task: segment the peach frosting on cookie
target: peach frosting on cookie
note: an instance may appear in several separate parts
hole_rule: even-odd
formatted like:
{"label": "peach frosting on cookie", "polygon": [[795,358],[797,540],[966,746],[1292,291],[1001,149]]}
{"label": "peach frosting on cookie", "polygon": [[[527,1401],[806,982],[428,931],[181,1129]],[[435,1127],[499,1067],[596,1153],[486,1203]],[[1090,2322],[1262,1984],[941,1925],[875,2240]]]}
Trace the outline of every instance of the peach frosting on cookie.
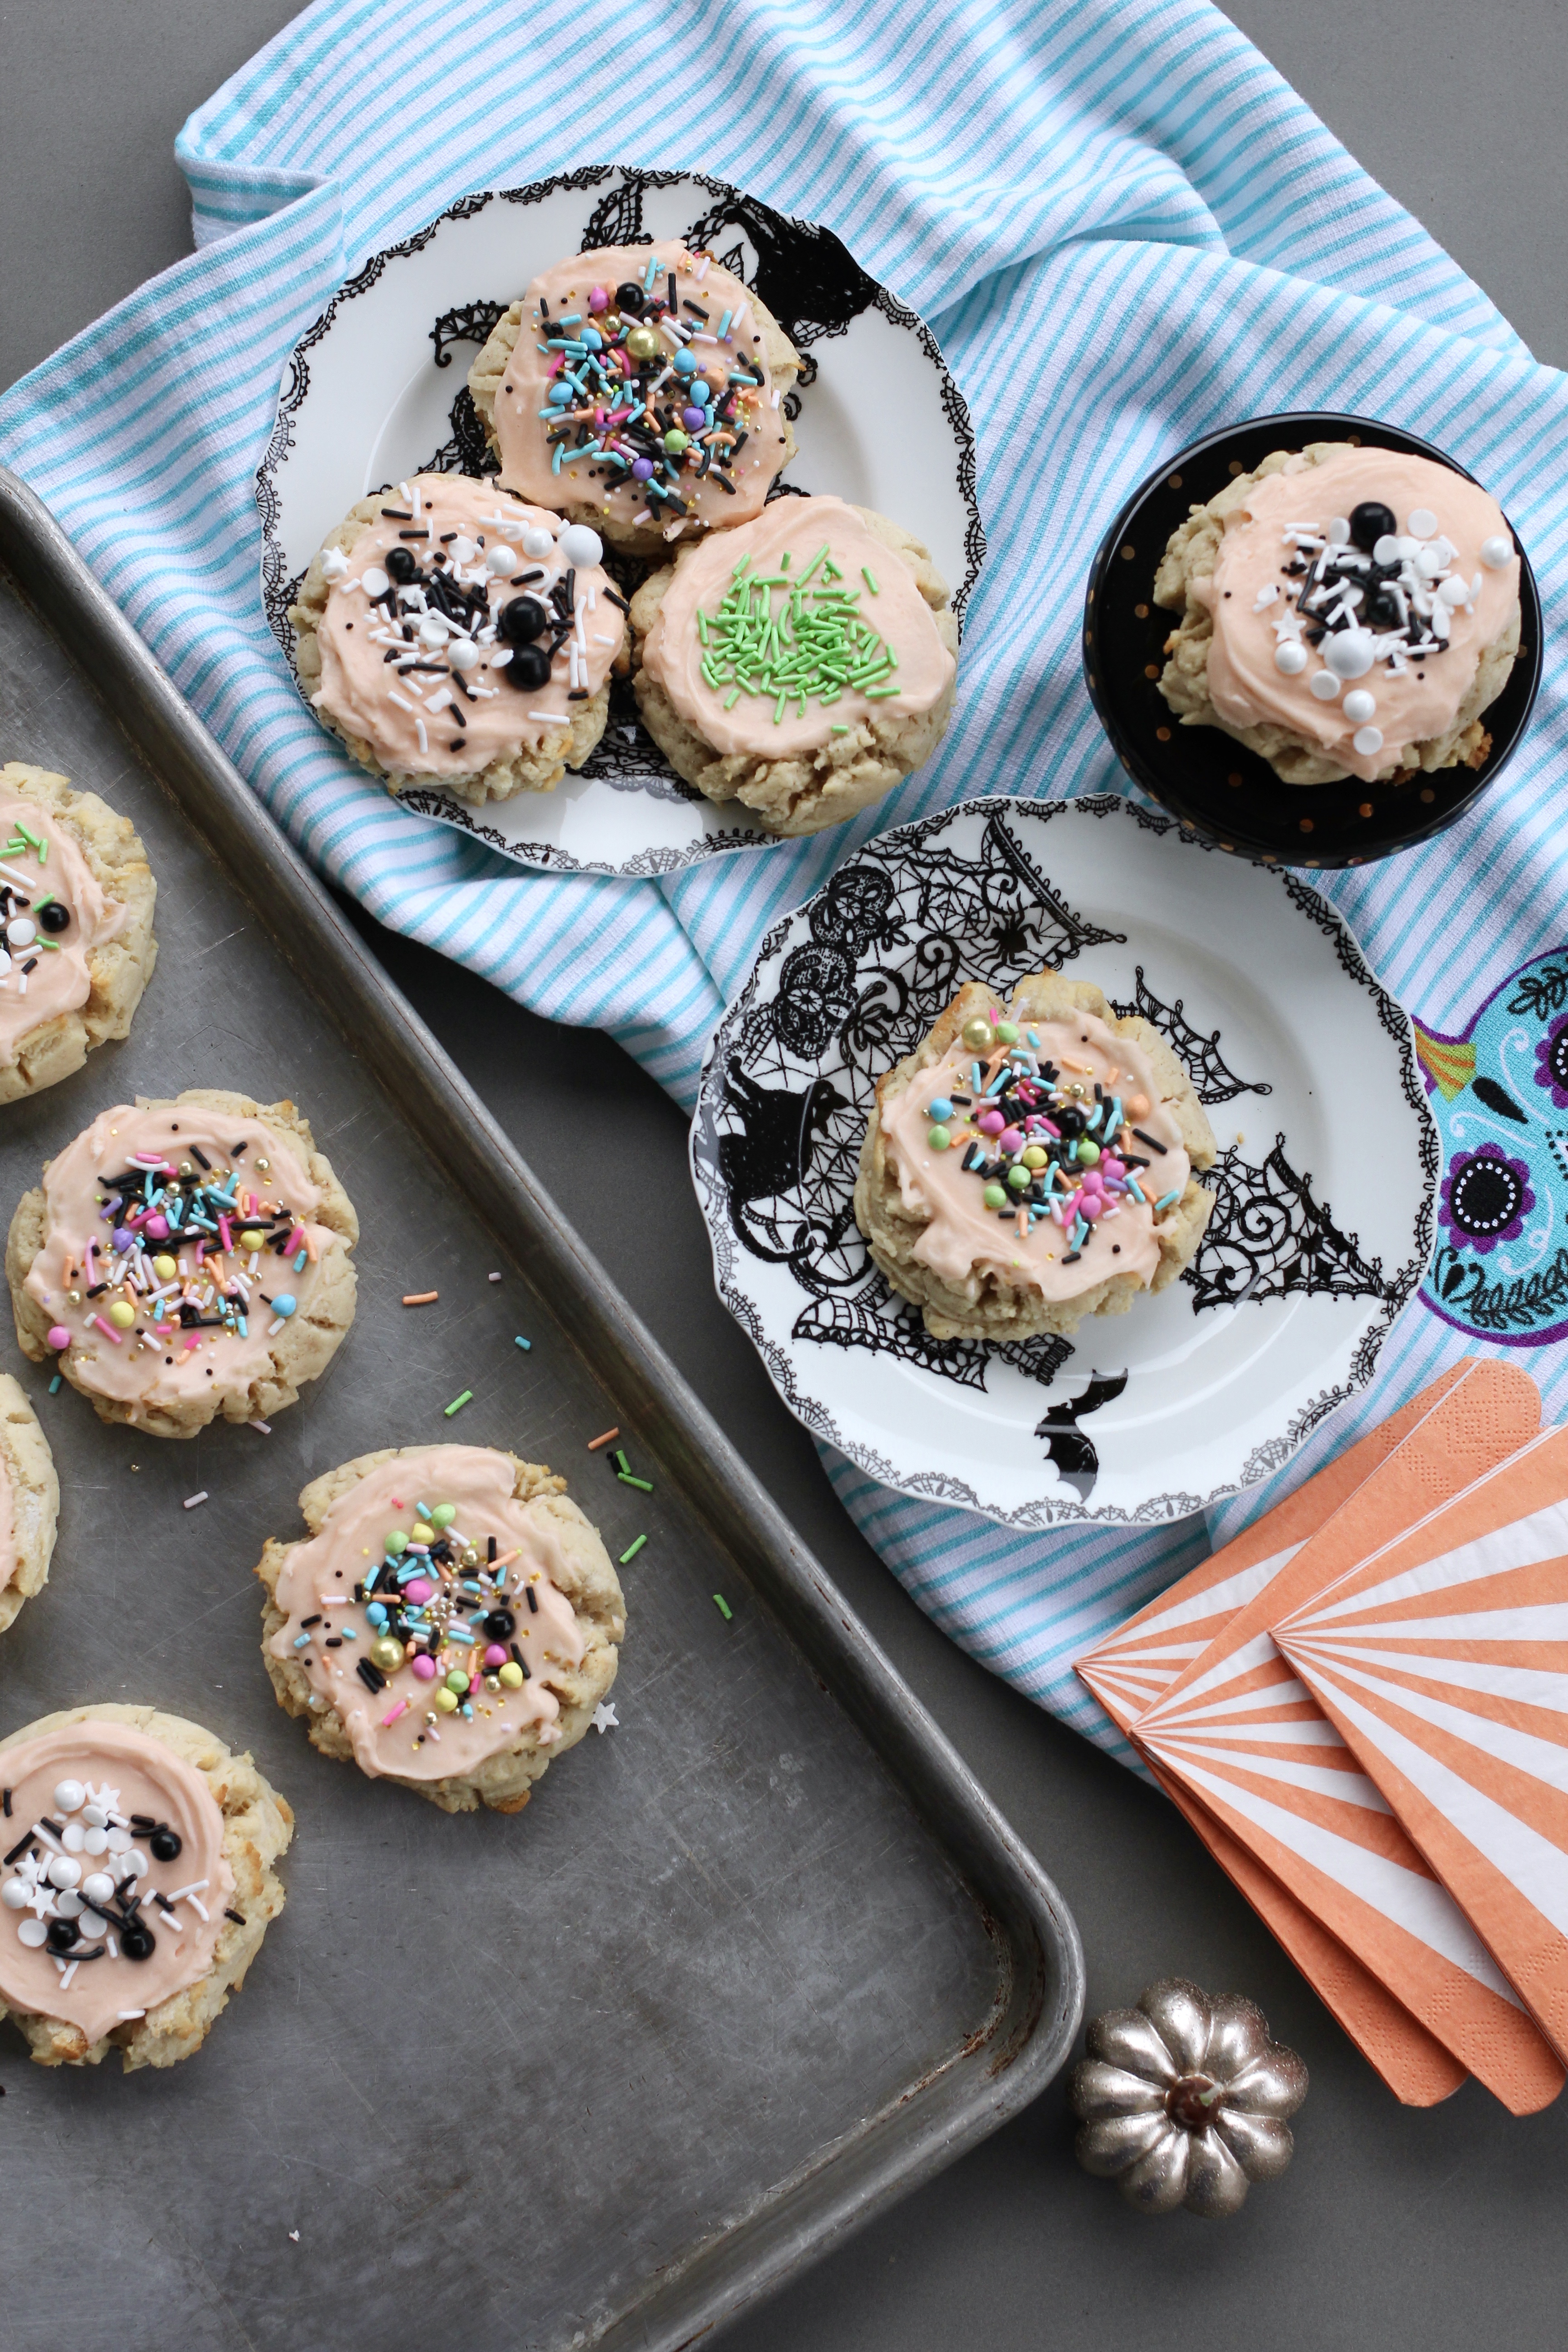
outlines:
{"label": "peach frosting on cookie", "polygon": [[382,497],[378,514],[346,553],[333,547],[322,560],[329,596],[317,629],[322,667],[315,700],[347,733],[363,740],[389,775],[437,777],[475,772],[564,733],[579,703],[599,692],[624,642],[625,624],[595,532],[506,496],[492,481],[437,474],[394,485]]}
{"label": "peach frosting on cookie", "polygon": [[153,1738],[128,1725],[89,1719],[0,1747],[5,1811],[0,1875],[0,2003],[66,2021],[95,2042],[200,1979],[208,1970],[236,1883],[223,1851],[224,1817],[202,1774]]}
{"label": "peach frosting on cookie", "polygon": [[563,1561],[547,1497],[516,1500],[510,1457],[488,1449],[456,1445],[422,1449],[417,1462],[394,1459],[376,1466],[331,1505],[317,1535],[289,1549],[273,1597],[288,1621],[267,1643],[273,1655],[302,1665],[318,1697],[337,1711],[365,1774],[436,1780],[468,1774],[493,1754],[553,1743],[562,1704],[548,1682],[552,1665],[580,1664],[587,1647],[572,1606],[555,1581]]}
{"label": "peach frosting on cookie", "polygon": [[1311,466],[1298,458],[1258,480],[1226,523],[1212,576],[1193,581],[1191,593],[1214,614],[1214,634],[1207,662],[1208,696],[1219,717],[1232,726],[1280,725],[1315,744],[1367,782],[1394,772],[1405,747],[1440,738],[1452,727],[1476,677],[1481,653],[1505,633],[1519,596],[1520,562],[1506,520],[1490,494],[1444,465],[1409,453],[1349,446]]}
{"label": "peach frosting on cookie", "polygon": [[672,536],[691,523],[723,528],[759,512],[789,450],[780,390],[771,372],[745,285],[716,264],[669,240],[644,247],[598,249],[563,260],[530,281],[516,345],[495,398],[494,421],[503,484],[539,504],[603,511],[630,524],[658,525]]}
{"label": "peach frosting on cookie", "polygon": [[928,712],[946,691],[956,669],[910,570],[850,505],[835,496],[778,499],[752,524],[710,539],[681,557],[643,646],[642,664],[690,729],[721,754],[787,758],[826,745],[834,732],[868,717],[901,718]]}
{"label": "peach frosting on cookie", "polygon": [[52,1318],[48,1345],[68,1354],[69,1377],[86,1391],[135,1406],[131,1417],[198,1395],[220,1371],[226,1391],[266,1370],[272,1339],[296,1313],[310,1317],[324,1256],[343,1247],[342,1237],[311,1221],[323,1197],[296,1154],[260,1121],[189,1104],[153,1111],[121,1106],[106,1111],[49,1163],[44,1174],[44,1238],[24,1286]]}
{"label": "peach frosting on cookie", "polygon": [[85,1004],[91,991],[91,951],[117,937],[128,922],[128,908],[104,893],[75,839],[55,814],[16,795],[0,795],[0,1064],[15,1064],[22,1040],[43,1024]]}
{"label": "peach frosting on cookie", "polygon": [[1158,1223],[1181,1199],[1192,1171],[1180,1130],[1138,1045],[1084,1012],[1068,1018],[1025,1024],[972,1020],[942,1057],[898,1090],[879,1090],[879,1122],[906,1213],[927,1220],[911,1253],[944,1282],[959,1289],[991,1274],[1011,1288],[1037,1290],[1049,1303],[1066,1300],[1115,1276],[1132,1275],[1147,1285],[1160,1265]]}

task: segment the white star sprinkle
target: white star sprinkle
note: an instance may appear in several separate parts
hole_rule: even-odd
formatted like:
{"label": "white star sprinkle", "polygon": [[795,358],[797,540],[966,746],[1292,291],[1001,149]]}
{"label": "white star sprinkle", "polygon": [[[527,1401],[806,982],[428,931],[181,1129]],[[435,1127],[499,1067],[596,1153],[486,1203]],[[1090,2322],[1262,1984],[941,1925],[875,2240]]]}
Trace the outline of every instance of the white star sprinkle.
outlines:
{"label": "white star sprinkle", "polygon": [[613,1704],[601,1703],[596,1706],[593,1720],[593,1727],[601,1734],[613,1727],[619,1727],[616,1709]]}

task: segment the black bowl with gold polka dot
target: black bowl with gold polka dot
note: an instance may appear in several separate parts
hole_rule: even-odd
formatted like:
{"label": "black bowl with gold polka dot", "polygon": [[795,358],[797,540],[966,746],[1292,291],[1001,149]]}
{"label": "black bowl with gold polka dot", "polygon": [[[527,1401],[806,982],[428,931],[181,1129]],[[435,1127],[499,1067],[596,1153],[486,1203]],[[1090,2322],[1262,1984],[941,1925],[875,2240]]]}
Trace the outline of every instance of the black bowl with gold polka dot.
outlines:
{"label": "black bowl with gold polka dot", "polygon": [[1501,694],[1482,717],[1492,743],[1480,767],[1459,766],[1369,785],[1354,776],[1314,787],[1286,784],[1266,761],[1215,727],[1181,725],[1158,691],[1165,643],[1180,614],[1152,603],[1154,577],[1171,535],[1191,512],[1275,450],[1331,439],[1415,454],[1465,473],[1450,457],[1408,433],[1361,416],[1307,412],[1263,418],[1209,436],[1168,461],[1141,486],[1105,536],[1092,567],[1085,611],[1084,656],[1090,698],[1122,764],[1137,784],[1191,831],[1221,849],[1258,862],[1311,867],[1351,867],[1416,845],[1458,820],[1490,785],[1522,738],[1542,672],[1541,608],[1531,566],[1520,541],[1521,647]]}

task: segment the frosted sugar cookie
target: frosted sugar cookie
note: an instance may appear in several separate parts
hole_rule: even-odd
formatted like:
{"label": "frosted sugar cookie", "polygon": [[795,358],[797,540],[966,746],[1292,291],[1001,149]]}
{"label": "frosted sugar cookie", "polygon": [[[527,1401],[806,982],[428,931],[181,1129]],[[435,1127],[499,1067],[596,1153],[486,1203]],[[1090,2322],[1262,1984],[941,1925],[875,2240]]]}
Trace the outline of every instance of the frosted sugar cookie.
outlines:
{"label": "frosted sugar cookie", "polygon": [[643,583],[632,600],[637,696],[645,725],[678,772],[714,802],[737,801],[763,829],[784,835],[803,835],[844,821],[882,796],[931,756],[946,727],[954,690],[958,634],[946,587],[923,546],[894,522],[831,496],[778,499],[755,521],[692,547]]}
{"label": "frosted sugar cookie", "polygon": [[199,1726],[147,1706],[104,1704],[48,1715],[0,1744],[0,2015],[9,2012],[39,2064],[95,2064],[118,2049],[124,2070],[172,2064],[194,2053],[247,1970],[286,1897],[272,1866],[292,1836],[292,1811],[251,1763]]}
{"label": "frosted sugar cookie", "polygon": [[447,1811],[519,1811],[552,1759],[580,1740],[614,1682],[626,1619],[620,1583],[598,1534],[550,1471],[490,1448],[435,1445],[385,1450],[353,1460],[307,1486],[299,1499],[311,1537],[290,1544],[269,1538],[257,1571],[265,1587],[263,1655],[281,1706],[308,1721],[310,1741],[323,1753],[416,1790]]}
{"label": "frosted sugar cookie", "polygon": [[651,555],[684,534],[734,526],[756,515],[795,446],[785,400],[801,366],[782,328],[751,290],[708,255],[694,255],[677,240],[600,249],[568,257],[539,275],[501,319],[470,370],[469,389],[500,464],[500,481],[529,499],[590,520],[616,548]]}
{"label": "frosted sugar cookie", "polygon": [[612,667],[624,653],[626,605],[602,566],[599,534],[512,497],[491,482],[446,474],[419,476],[357,503],[312,562],[291,614],[300,682],[321,720],[342,739],[358,762],[395,787],[431,782],[476,803],[554,788],[568,768],[580,769],[604,734]]}
{"label": "frosted sugar cookie", "polygon": [[1161,1034],[1140,1016],[1118,1018],[1099,988],[1047,972],[1022,981],[1006,1009],[978,983],[965,984],[918,1048],[879,1080],[860,1159],[855,1198],[856,1221],[891,1286],[919,1307],[933,1337],[1011,1340],[1047,1332],[1071,1335],[1085,1317],[1125,1312],[1142,1292],[1164,1289],[1194,1259],[1215,1201],[1195,1175],[1215,1163],[1215,1139],[1188,1077]]}
{"label": "frosted sugar cookie", "polygon": [[79,1068],[92,1047],[126,1035],[157,958],[153,925],[156,888],[142,844],[132,825],[93,793],[74,791],[65,777],[36,766],[13,761],[0,767],[0,1102],[14,1100],[52,1086]]}
{"label": "frosted sugar cookie", "polygon": [[1265,757],[1283,782],[1307,786],[1354,775],[1367,783],[1462,764],[1479,768],[1491,746],[1482,717],[1503,689],[1521,644],[1520,557],[1500,506],[1484,489],[1436,460],[1376,446],[1323,442],[1295,454],[1277,451],[1192,513],[1171,537],[1155,581],[1153,601],[1182,614],[1168,640],[1160,692],[1184,726],[1215,726]]}
{"label": "frosted sugar cookie", "polygon": [[108,1110],[45,1167],[43,1183],[19,1202],[7,1238],[6,1268],[20,1346],[35,1362],[58,1354],[60,1369],[106,1421],[131,1423],[158,1436],[190,1437],[219,1414],[234,1422],[267,1417],[296,1401],[300,1384],[322,1374],[354,1317],[355,1275],[349,1253],[359,1236],[355,1212],[291,1102],[260,1105],[240,1093],[194,1088],[173,1099],[145,1098]]}
{"label": "frosted sugar cookie", "polygon": [[46,1584],[56,1538],[58,1504],[58,1484],[48,1443],[23,1389],[12,1375],[0,1373],[0,1632],[11,1625],[24,1603]]}

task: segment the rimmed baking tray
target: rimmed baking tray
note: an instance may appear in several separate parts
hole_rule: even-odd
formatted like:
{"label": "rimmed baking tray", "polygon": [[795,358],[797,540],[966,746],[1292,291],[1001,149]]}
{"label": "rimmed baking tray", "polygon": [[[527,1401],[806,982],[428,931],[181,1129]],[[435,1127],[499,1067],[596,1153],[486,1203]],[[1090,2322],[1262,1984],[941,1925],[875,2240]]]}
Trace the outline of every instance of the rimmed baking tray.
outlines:
{"label": "rimmed baking tray", "polygon": [[[158,876],[160,962],[129,1041],[100,1051],[72,1081],[0,1117],[3,1209],[104,1103],[204,1082],[296,1097],[361,1212],[360,1313],[329,1374],[265,1435],[227,1426],[180,1445],[102,1427],[82,1400],[1,1349],[34,1394],[62,1477],[61,1532],[51,1580],[0,1646],[0,1732],[88,1698],[155,1700],[250,1749],[298,1812],[286,1910],[205,2050],[168,2074],[44,2073],[0,2032],[0,2136],[12,2229],[38,2256],[13,2268],[5,2305],[17,2339],[98,2312],[111,2333],[208,2352],[399,2342],[458,2328],[468,2352],[562,2347],[678,2347],[710,2331],[1016,2112],[1060,2067],[1082,2009],[1082,1954],[1063,1902],[419,1021],[25,486],[0,470],[0,753],[60,769],[135,821]],[[648,1538],[624,1570],[631,1627],[615,1694],[619,1726],[559,1763],[521,1817],[457,1817],[317,1757],[275,1706],[260,1663],[255,1561],[267,1531],[297,1532],[296,1493],[311,1475],[377,1444],[452,1438],[507,1445],[562,1470],[616,1555]],[[652,1493],[625,1486],[585,1441],[613,1423]],[[403,1293],[433,1288],[436,1306],[404,1310]]]}

